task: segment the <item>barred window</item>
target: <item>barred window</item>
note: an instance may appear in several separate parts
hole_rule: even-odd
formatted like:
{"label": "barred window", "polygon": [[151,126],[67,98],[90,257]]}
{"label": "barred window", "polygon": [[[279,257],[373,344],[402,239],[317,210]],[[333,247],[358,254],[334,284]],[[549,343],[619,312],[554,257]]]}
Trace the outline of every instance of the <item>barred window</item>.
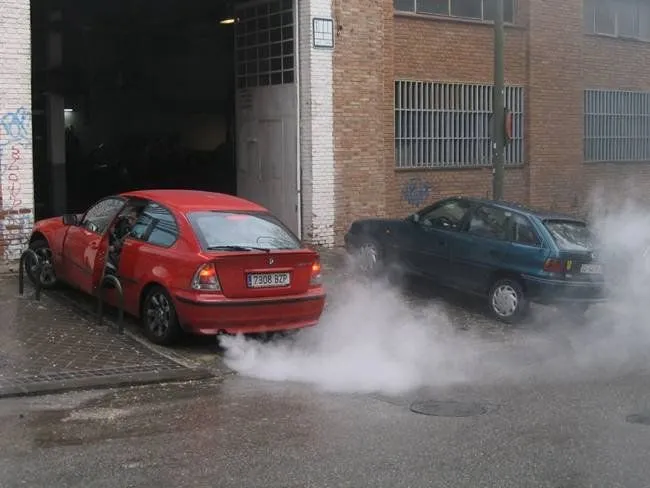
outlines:
{"label": "barred window", "polygon": [[[393,0],[395,11],[412,12],[422,14],[437,15],[491,21],[495,19],[496,15],[496,3],[492,0]],[[504,21],[508,23],[514,23],[515,5],[515,0],[504,0]]]}
{"label": "barred window", "polygon": [[583,15],[585,32],[592,34],[650,40],[650,1],[646,0],[584,0],[583,7]]}
{"label": "barred window", "polygon": [[[395,149],[396,167],[401,168],[455,168],[488,166],[492,164],[492,85],[426,82],[397,80],[395,84]],[[505,162],[510,165],[524,163],[524,87],[509,86],[505,90],[505,106],[512,113],[513,137],[505,146]]]}
{"label": "barred window", "polygon": [[650,92],[621,91],[613,90],[585,90],[584,99],[584,159],[588,162],[617,161],[650,161]]}

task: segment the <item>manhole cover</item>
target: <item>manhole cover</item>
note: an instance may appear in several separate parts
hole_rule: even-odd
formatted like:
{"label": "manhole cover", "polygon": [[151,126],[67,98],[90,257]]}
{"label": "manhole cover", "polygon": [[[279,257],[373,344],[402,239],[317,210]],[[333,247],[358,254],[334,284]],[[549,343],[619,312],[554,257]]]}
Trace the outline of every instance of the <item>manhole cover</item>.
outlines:
{"label": "manhole cover", "polygon": [[627,422],[632,423],[645,425],[649,425],[650,427],[650,413],[644,413],[640,414],[632,414],[627,416],[626,419]]}
{"label": "manhole cover", "polygon": [[490,410],[489,406],[486,404],[475,402],[436,401],[422,401],[411,404],[410,411],[420,414],[432,416],[451,417],[466,417],[477,416],[485,414]]}

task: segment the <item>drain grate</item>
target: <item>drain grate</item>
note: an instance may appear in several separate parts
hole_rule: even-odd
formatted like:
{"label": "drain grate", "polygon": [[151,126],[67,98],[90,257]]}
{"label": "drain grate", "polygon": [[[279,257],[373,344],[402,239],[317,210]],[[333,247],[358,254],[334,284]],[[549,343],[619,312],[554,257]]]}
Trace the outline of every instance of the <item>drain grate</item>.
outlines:
{"label": "drain grate", "polygon": [[492,409],[490,405],[484,403],[476,402],[437,401],[425,401],[415,402],[410,406],[410,410],[415,413],[431,416],[450,417],[469,417],[487,414]]}
{"label": "drain grate", "polygon": [[650,426],[650,413],[641,413],[639,414],[632,414],[627,416],[626,419],[627,422],[637,424],[646,425]]}

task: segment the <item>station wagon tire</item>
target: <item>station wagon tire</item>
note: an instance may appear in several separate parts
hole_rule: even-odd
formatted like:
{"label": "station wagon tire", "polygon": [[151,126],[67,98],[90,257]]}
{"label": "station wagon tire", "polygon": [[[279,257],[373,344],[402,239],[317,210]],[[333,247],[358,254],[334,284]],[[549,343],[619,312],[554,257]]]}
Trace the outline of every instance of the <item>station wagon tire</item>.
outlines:
{"label": "station wagon tire", "polygon": [[38,239],[29,244],[29,248],[37,254],[41,260],[42,267],[40,272],[37,277],[35,267],[32,258],[28,256],[25,260],[25,267],[24,271],[33,285],[39,283],[41,288],[46,289],[51,289],[56,287],[58,283],[52,260],[52,252],[47,241],[42,239]]}
{"label": "station wagon tire", "polygon": [[488,296],[488,304],[491,314],[499,321],[509,324],[514,324],[520,322],[529,312],[530,308],[530,304],[525,295],[523,287],[518,280],[511,278],[503,278],[495,281],[491,287]]}
{"label": "station wagon tire", "polygon": [[142,312],[142,321],[147,338],[155,344],[166,346],[174,344],[179,339],[182,334],[182,330],[179,323],[178,318],[172,299],[165,289],[159,286],[155,286],[149,290],[143,303]]}

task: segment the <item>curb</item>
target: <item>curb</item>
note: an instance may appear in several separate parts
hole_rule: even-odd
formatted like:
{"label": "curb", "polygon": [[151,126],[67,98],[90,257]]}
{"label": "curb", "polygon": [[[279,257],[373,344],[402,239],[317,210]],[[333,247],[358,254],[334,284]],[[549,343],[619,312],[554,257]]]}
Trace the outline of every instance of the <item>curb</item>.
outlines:
{"label": "curb", "polygon": [[138,373],[137,377],[125,375],[72,379],[74,380],[35,383],[24,387],[11,387],[0,389],[0,399],[58,394],[76,391],[103,390],[157,384],[181,383],[211,379],[221,380],[207,371],[193,370],[174,370],[163,373],[157,372]]}

